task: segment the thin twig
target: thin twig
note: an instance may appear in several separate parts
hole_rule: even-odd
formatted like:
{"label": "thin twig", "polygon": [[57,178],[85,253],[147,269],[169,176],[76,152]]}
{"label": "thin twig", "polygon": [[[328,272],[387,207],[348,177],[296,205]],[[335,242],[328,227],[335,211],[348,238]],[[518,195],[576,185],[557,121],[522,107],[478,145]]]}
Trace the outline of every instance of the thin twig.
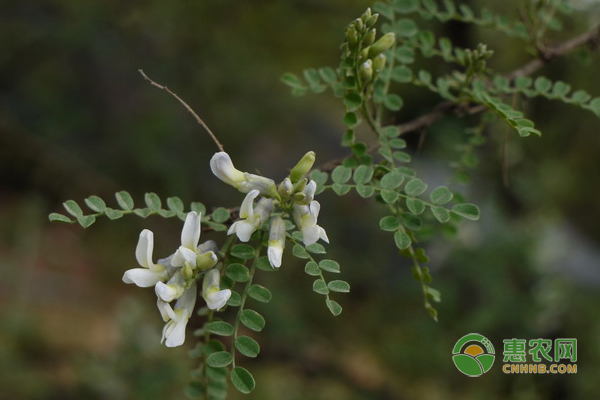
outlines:
{"label": "thin twig", "polygon": [[157,87],[162,90],[166,91],[168,93],[176,99],[185,107],[187,111],[191,113],[196,120],[208,133],[211,137],[215,144],[216,144],[220,151],[224,151],[223,145],[219,141],[211,130],[190,106],[176,94],[167,87],[159,84],[154,81],[147,76],[142,69],[138,69],[139,73],[142,75],[145,80],[149,81],[152,85]]}

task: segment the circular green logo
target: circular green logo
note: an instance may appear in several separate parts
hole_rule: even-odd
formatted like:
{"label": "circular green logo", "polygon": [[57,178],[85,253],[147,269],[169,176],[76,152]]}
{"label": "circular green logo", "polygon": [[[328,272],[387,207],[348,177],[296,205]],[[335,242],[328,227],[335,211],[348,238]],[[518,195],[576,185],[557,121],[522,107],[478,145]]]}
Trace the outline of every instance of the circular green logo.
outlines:
{"label": "circular green logo", "polygon": [[476,333],[470,333],[459,339],[453,349],[453,361],[459,371],[468,376],[473,377],[478,377],[490,370],[495,358],[495,353],[493,345],[488,339],[481,335]]}

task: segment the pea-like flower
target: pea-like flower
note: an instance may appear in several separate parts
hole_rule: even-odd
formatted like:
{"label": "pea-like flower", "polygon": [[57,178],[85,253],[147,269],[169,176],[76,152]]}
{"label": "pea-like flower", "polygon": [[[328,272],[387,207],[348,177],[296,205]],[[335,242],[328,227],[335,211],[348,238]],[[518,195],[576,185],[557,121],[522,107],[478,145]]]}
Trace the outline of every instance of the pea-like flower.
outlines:
{"label": "pea-like flower", "polygon": [[196,285],[194,284],[184,291],[175,304],[174,310],[169,303],[163,301],[159,298],[157,301],[157,305],[161,313],[162,318],[166,323],[163,329],[161,343],[164,342],[167,347],[174,347],[182,345],[185,340],[185,331],[187,323],[193,311],[197,295]]}
{"label": "pea-like flower", "polygon": [[320,205],[317,201],[313,201],[308,205],[294,205],[293,212],[294,219],[303,236],[303,241],[306,246],[316,243],[319,239],[323,240],[328,243],[330,242],[324,229],[317,224],[317,220],[320,209]]}
{"label": "pea-like flower", "polygon": [[123,281],[128,284],[133,283],[140,287],[149,287],[153,286],[158,282],[164,281],[168,279],[168,271],[166,266],[160,264],[156,264],[152,261],[154,241],[153,232],[144,228],[140,235],[135,254],[138,264],[144,268],[134,268],[126,271],[123,276]]}
{"label": "pea-like flower", "polygon": [[274,216],[271,221],[268,248],[267,252],[269,261],[273,268],[279,268],[281,265],[283,252],[285,244],[286,234],[286,226],[284,220],[278,216]]}
{"label": "pea-like flower", "polygon": [[276,185],[274,181],[265,177],[241,171],[235,168],[229,155],[224,152],[219,152],[214,154],[210,161],[210,166],[214,175],[224,182],[234,187],[243,193],[248,193],[253,190],[258,190],[264,196],[280,199]]}
{"label": "pea-like flower", "polygon": [[220,290],[220,272],[216,269],[211,269],[205,275],[202,287],[202,295],[206,302],[209,309],[214,310],[219,310],[224,307],[231,295],[231,290],[229,289]]}
{"label": "pea-like flower", "polygon": [[229,235],[235,232],[241,242],[248,242],[251,236],[256,230],[260,228],[270,215],[273,209],[273,201],[262,197],[254,207],[254,200],[259,194],[259,190],[251,190],[246,196],[240,208],[240,216],[242,219],[232,224],[228,231],[228,235]]}

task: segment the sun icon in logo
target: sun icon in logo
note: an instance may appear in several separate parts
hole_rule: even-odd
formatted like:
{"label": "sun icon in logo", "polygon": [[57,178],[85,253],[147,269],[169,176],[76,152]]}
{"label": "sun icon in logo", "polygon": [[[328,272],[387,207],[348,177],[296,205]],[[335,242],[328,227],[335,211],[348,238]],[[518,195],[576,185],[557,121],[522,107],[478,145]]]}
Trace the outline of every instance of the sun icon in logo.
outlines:
{"label": "sun icon in logo", "polygon": [[493,346],[489,340],[480,334],[472,333],[464,336],[457,342],[453,350],[453,361],[459,371],[468,376],[473,377],[477,377],[488,371],[493,364],[495,357],[495,352]]}

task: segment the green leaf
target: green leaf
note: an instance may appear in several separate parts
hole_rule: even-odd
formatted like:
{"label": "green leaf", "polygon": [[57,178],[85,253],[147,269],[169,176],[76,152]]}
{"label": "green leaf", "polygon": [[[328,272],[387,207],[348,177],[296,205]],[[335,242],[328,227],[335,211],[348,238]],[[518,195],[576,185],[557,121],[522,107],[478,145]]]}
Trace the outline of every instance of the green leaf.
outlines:
{"label": "green leaf", "polygon": [[103,213],[106,208],[106,204],[105,204],[104,200],[97,196],[93,195],[85,199],[85,202],[88,207],[94,211]]}
{"label": "green leaf", "polygon": [[167,204],[168,208],[178,214],[180,214],[184,212],[184,205],[181,199],[177,197],[168,197],[167,200]]}
{"label": "green leaf", "polygon": [[516,87],[522,90],[526,89],[530,87],[532,83],[532,79],[530,77],[526,76],[520,76],[515,79],[515,83]]}
{"label": "green leaf", "polygon": [[221,351],[219,352],[215,352],[208,356],[206,361],[209,366],[214,367],[224,367],[230,364],[233,360],[231,353],[226,351]]}
{"label": "green leaf", "polygon": [[392,190],[400,186],[404,180],[404,175],[396,170],[392,170],[394,171],[389,172],[382,177],[380,183],[381,187],[385,189]]}
{"label": "green leaf", "polygon": [[344,117],[343,121],[345,125],[351,128],[355,127],[359,122],[358,116],[353,112],[347,112]]}
{"label": "green leaf", "polygon": [[228,266],[226,270],[225,275],[231,279],[236,282],[247,282],[250,278],[250,273],[249,269],[245,266],[239,263],[233,263]]}
{"label": "green leaf", "polygon": [[396,245],[400,250],[404,250],[408,248],[411,244],[411,240],[409,236],[409,235],[402,231],[399,230],[394,233],[394,240]]}
{"label": "green leaf", "polygon": [[398,13],[402,14],[406,14],[417,10],[419,6],[419,1],[417,0],[395,0],[393,3],[394,10]]}
{"label": "green leaf", "polygon": [[592,110],[596,115],[600,117],[600,97],[597,97],[591,101],[589,105]]}
{"label": "green leaf", "polygon": [[480,216],[480,211],[477,205],[467,203],[462,204],[457,204],[453,206],[451,211],[456,214],[464,218],[471,220],[478,220]]}
{"label": "green leaf", "polygon": [[411,81],[413,76],[412,71],[410,68],[403,65],[395,67],[392,71],[392,75],[391,76],[392,80],[393,80],[400,83],[406,83]]}
{"label": "green leaf", "polygon": [[255,250],[252,246],[245,244],[237,244],[232,247],[232,248],[230,252],[231,255],[238,258],[243,259],[250,259],[254,258],[255,254]]}
{"label": "green leaf", "polygon": [[231,291],[231,295],[226,304],[233,307],[237,307],[241,305],[241,295],[235,291]]}
{"label": "green leaf", "polygon": [[200,215],[204,216],[206,213],[206,208],[203,203],[199,202],[192,202],[190,206],[191,211],[194,211]]}
{"label": "green leaf", "polygon": [[380,14],[391,21],[394,17],[394,12],[391,4],[389,4],[381,2],[378,2],[374,4],[373,9],[375,12]]}
{"label": "green leaf", "polygon": [[422,200],[415,198],[407,198],[406,200],[406,204],[409,211],[414,214],[417,215],[421,214],[424,210],[425,208],[425,204]]}
{"label": "green leaf", "polygon": [[415,59],[414,49],[409,47],[403,46],[396,49],[396,58],[400,63],[405,64],[409,64],[414,63]]}
{"label": "green leaf", "polygon": [[151,211],[157,211],[161,209],[162,205],[161,201],[159,197],[159,196],[154,193],[150,192],[145,194],[145,202],[148,207]]}
{"label": "green leaf", "polygon": [[289,73],[284,73],[281,78],[281,81],[285,84],[293,88],[305,88],[305,86],[301,80],[297,75],[287,72]]}
{"label": "green leaf", "polygon": [[319,261],[319,267],[323,270],[329,272],[335,273],[339,273],[340,271],[340,265],[336,261],[327,259],[326,259]]}
{"label": "green leaf", "polygon": [[396,202],[399,197],[399,193],[393,190],[384,189],[382,190],[381,190],[380,194],[382,198],[387,204],[391,204],[395,202]]}
{"label": "green leaf", "polygon": [[135,214],[143,218],[147,218],[152,212],[149,208],[143,208],[141,209],[135,209],[133,210],[134,214]]}
{"label": "green leaf", "polygon": [[342,311],[343,310],[340,304],[334,300],[326,299],[326,305],[327,307],[334,316],[338,316]]}
{"label": "green leaf", "polygon": [[400,220],[403,225],[407,228],[413,230],[419,230],[421,227],[422,223],[420,218],[412,214],[408,213],[403,213]]}
{"label": "green leaf", "polygon": [[329,290],[336,292],[346,293],[350,292],[350,286],[346,281],[340,280],[333,280],[328,283],[327,286]]}
{"label": "green leaf", "polygon": [[318,279],[313,282],[313,291],[319,294],[326,295],[329,293],[329,290],[326,283],[323,279]]}
{"label": "green leaf", "polygon": [[330,84],[336,82],[338,79],[337,72],[336,74],[335,70],[329,67],[319,68],[319,73],[322,79],[326,82]]}
{"label": "green leaf", "polygon": [[396,111],[400,110],[403,106],[403,100],[399,95],[395,94],[388,94],[384,99],[384,106],[391,111]]}
{"label": "green leaf", "polygon": [[438,205],[442,205],[447,203],[452,200],[453,196],[453,194],[448,188],[444,186],[440,186],[433,190],[430,195],[430,199],[434,204]]}
{"label": "green leaf", "polygon": [[67,201],[63,203],[63,206],[68,213],[77,218],[79,218],[83,216],[83,212],[80,206],[73,200],[67,200]]}
{"label": "green leaf", "polygon": [[328,179],[328,174],[319,170],[313,170],[310,174],[310,180],[314,180],[318,187],[323,187],[326,183]]}
{"label": "green leaf", "polygon": [[248,289],[248,295],[255,300],[260,302],[267,303],[271,301],[272,295],[270,291],[266,287],[256,284],[252,284]]}
{"label": "green leaf", "polygon": [[260,352],[260,346],[257,341],[252,338],[248,336],[239,336],[235,342],[235,346],[238,351],[245,356],[253,358],[257,356]]}
{"label": "green leaf", "polygon": [[247,394],[254,390],[255,386],[255,382],[254,378],[250,372],[246,369],[238,366],[233,368],[230,374],[230,379],[234,387],[243,394]]}
{"label": "green leaf", "polygon": [[299,245],[300,244],[295,244],[293,247],[292,254],[296,257],[302,259],[306,259],[310,258],[310,256],[303,246]]}
{"label": "green leaf", "polygon": [[569,92],[571,90],[571,86],[568,84],[562,81],[556,81],[553,86],[552,90],[552,94],[558,97],[562,98],[566,96]]}
{"label": "green leaf", "polygon": [[240,314],[239,320],[247,327],[252,330],[257,331],[261,331],[265,325],[265,321],[263,317],[257,312],[253,310],[249,309],[244,309]]}
{"label": "green leaf", "polygon": [[551,81],[547,78],[543,76],[539,76],[535,81],[534,83],[534,87],[538,92],[545,93],[549,91],[552,86],[552,81]]}
{"label": "green leaf", "polygon": [[78,223],[84,228],[86,228],[93,224],[94,223],[96,219],[95,216],[91,215],[84,216],[82,215],[77,218]]}
{"label": "green leaf", "polygon": [[391,148],[398,149],[402,149],[406,148],[407,145],[405,140],[400,138],[397,138],[389,140],[389,144]]}
{"label": "green leaf", "polygon": [[353,111],[361,107],[363,100],[359,93],[353,92],[349,92],[344,98],[343,103],[348,111]]}
{"label": "green leaf", "polygon": [[352,170],[341,165],[335,168],[332,173],[331,176],[333,182],[342,184],[347,182],[352,176]]}
{"label": "green leaf", "polygon": [[317,263],[313,261],[310,261],[306,263],[305,268],[305,273],[312,276],[318,276],[322,273],[321,272]]}
{"label": "green leaf", "polygon": [[271,272],[278,270],[278,269],[272,267],[269,261],[267,256],[261,256],[257,261],[256,267],[261,270]]}
{"label": "green leaf", "polygon": [[400,222],[397,217],[393,216],[386,216],[382,218],[381,219],[379,223],[381,229],[385,231],[393,231],[397,230],[400,225]]}
{"label": "green leaf", "polygon": [[412,196],[417,196],[422,194],[427,188],[427,184],[422,181],[422,180],[418,178],[414,178],[407,182],[404,188],[405,191],[407,195]]}
{"label": "green leaf", "polygon": [[227,221],[230,217],[230,211],[222,207],[218,207],[220,208],[215,209],[212,214],[212,220],[215,222],[219,223],[223,223]]}
{"label": "green leaf", "polygon": [[325,254],[326,252],[324,246],[319,243],[313,243],[313,244],[306,246],[305,249],[309,252],[315,254]]}
{"label": "green leaf", "polygon": [[50,221],[55,222],[53,221],[60,222],[73,223],[74,221],[70,219],[70,218],[62,214],[56,213],[51,213],[48,217]]}
{"label": "green leaf", "polygon": [[224,321],[215,321],[208,323],[205,327],[206,331],[217,335],[224,336],[228,336],[233,335],[234,329],[232,325]]}
{"label": "green leaf", "polygon": [[354,172],[353,179],[356,184],[366,184],[372,179],[374,170],[372,166],[361,165],[356,168]]}
{"label": "green leaf", "polygon": [[447,209],[443,207],[436,206],[432,207],[431,206],[431,211],[434,216],[439,222],[444,223],[449,221],[450,217],[450,215]]}
{"label": "green leaf", "polygon": [[424,85],[428,85],[430,84],[432,79],[431,74],[427,71],[423,70],[419,70],[418,74],[418,78]]}
{"label": "green leaf", "polygon": [[415,36],[419,30],[417,25],[412,19],[406,18],[402,18],[395,22],[392,29],[395,34],[400,37],[407,38]]}
{"label": "green leaf", "polygon": [[305,79],[309,84],[310,86],[314,87],[319,86],[321,81],[320,76],[317,70],[313,68],[309,68],[304,70],[303,73]]}
{"label": "green leaf", "polygon": [[364,198],[367,198],[373,195],[375,190],[374,187],[370,186],[360,185],[356,185],[356,190],[359,195]]}
{"label": "green leaf", "polygon": [[441,295],[440,291],[429,286],[426,286],[427,294],[433,301],[437,302],[441,302]]}
{"label": "green leaf", "polygon": [[573,102],[581,104],[586,103],[590,98],[591,100],[591,95],[585,91],[583,90],[577,90],[572,94],[571,99]]}
{"label": "green leaf", "polygon": [[411,162],[411,157],[408,153],[400,151],[397,151],[393,152],[393,158],[397,161],[401,163],[407,163]]}
{"label": "green leaf", "polygon": [[119,218],[123,217],[124,214],[123,211],[110,208],[107,207],[105,211],[106,216],[110,219],[113,220],[119,219]]}
{"label": "green leaf", "polygon": [[124,191],[120,191],[115,194],[116,199],[120,207],[124,210],[131,210],[134,208],[134,204],[133,200],[131,196],[128,192]]}
{"label": "green leaf", "polygon": [[350,185],[341,184],[337,183],[335,183],[332,185],[332,189],[337,195],[342,196],[346,194],[350,191],[351,187]]}

